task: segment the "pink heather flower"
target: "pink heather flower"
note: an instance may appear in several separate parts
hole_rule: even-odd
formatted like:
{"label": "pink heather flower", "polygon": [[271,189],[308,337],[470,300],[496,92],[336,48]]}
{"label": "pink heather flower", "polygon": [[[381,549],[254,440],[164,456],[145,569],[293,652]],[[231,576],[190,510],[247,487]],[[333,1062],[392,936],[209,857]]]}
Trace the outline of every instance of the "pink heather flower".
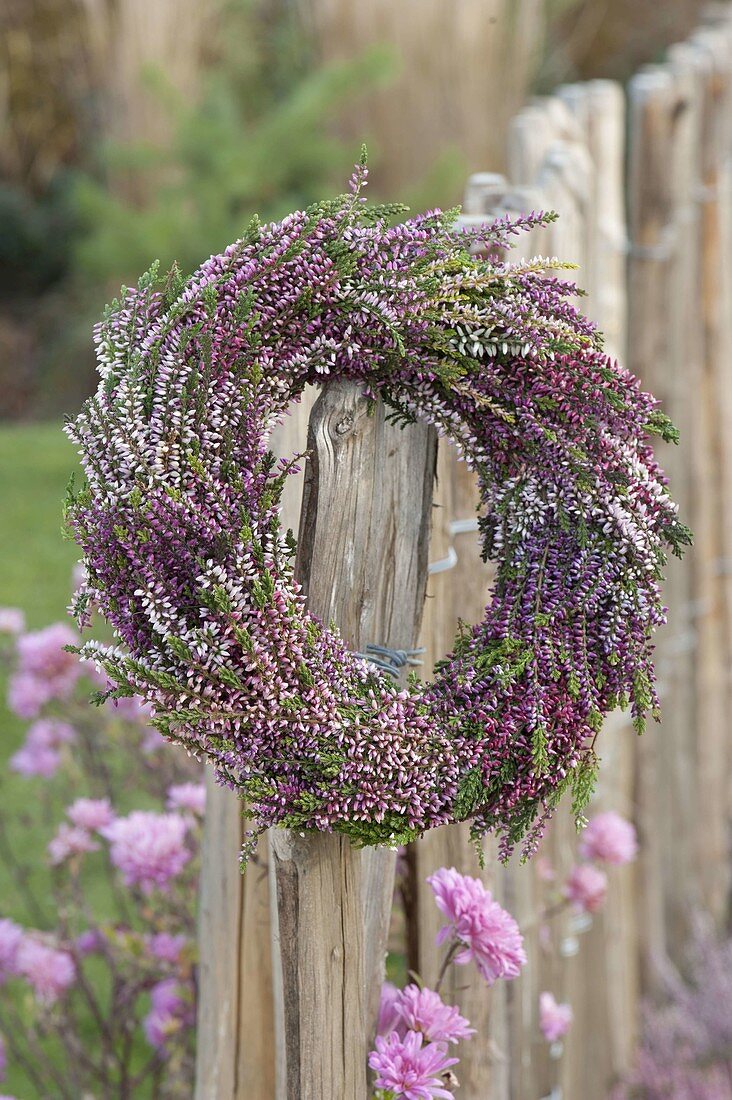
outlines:
{"label": "pink heather flower", "polygon": [[9,764],[10,769],[28,778],[33,777],[51,778],[58,769],[61,761],[60,755],[56,750],[48,748],[32,748],[25,743],[10,759]]}
{"label": "pink heather flower", "polygon": [[35,717],[46,703],[55,698],[64,699],[69,697],[83,671],[81,664],[75,654],[67,652],[64,647],[78,643],[79,639],[76,633],[64,623],[57,623],[36,632],[21,635],[17,642],[18,663],[16,672],[11,679],[8,696],[9,707],[20,717]]}
{"label": "pink heather flower", "polygon": [[400,1019],[397,1004],[401,994],[394,984],[387,981],[382,984],[379,1011],[377,1023],[377,1034],[384,1036],[396,1028]]}
{"label": "pink heather flower", "polygon": [[190,859],[191,854],[184,844],[188,824],[183,816],[173,813],[161,814],[145,811],[134,811],[128,817],[118,818],[100,832],[111,843],[110,856],[113,863],[122,873],[126,885],[139,885],[144,893],[150,893],[156,886],[164,890]]}
{"label": "pink heather flower", "polygon": [[618,865],[633,861],[637,855],[638,847],[636,831],[632,823],[613,811],[607,811],[597,815],[589,822],[581,838],[579,850],[583,858],[598,860]]}
{"label": "pink heather flower", "polygon": [[450,921],[437,935],[438,944],[454,936],[464,947],[455,957],[455,962],[462,965],[474,960],[481,974],[489,985],[499,978],[511,979],[517,977],[527,960],[523,945],[523,938],[513,917],[496,902],[480,880],[462,875],[454,868],[441,868],[427,880],[433,891],[438,908]]}
{"label": "pink heather flower", "polygon": [[167,808],[173,810],[187,810],[199,816],[204,816],[206,801],[206,790],[204,784],[189,782],[169,787],[167,795]]}
{"label": "pink heather flower", "polygon": [[11,634],[15,635],[21,633],[25,628],[25,616],[22,610],[16,608],[6,607],[0,607],[0,633]]}
{"label": "pink heather flower", "polygon": [[573,1010],[569,1004],[558,1004],[552,993],[545,991],[540,994],[539,1003],[539,1026],[545,1039],[551,1043],[558,1041],[567,1033],[573,1020]]}
{"label": "pink heather flower", "polygon": [[18,954],[24,938],[24,933],[21,927],[8,918],[2,918],[0,922],[0,984],[9,976],[17,974],[18,970]]}
{"label": "pink heather flower", "polygon": [[164,932],[151,935],[146,941],[150,955],[160,961],[176,964],[179,960],[181,953],[187,942],[187,937],[183,935],[173,935]]}
{"label": "pink heather flower", "polygon": [[56,834],[48,845],[48,854],[53,865],[59,865],[72,856],[98,850],[98,845],[93,839],[87,830],[76,826],[61,823]]}
{"label": "pink heather flower", "polygon": [[49,1005],[54,1003],[68,988],[75,981],[76,971],[72,957],[65,951],[55,949],[30,936],[25,936],[18,952],[18,972],[22,974],[32,986],[39,1001]]}
{"label": "pink heather flower", "polygon": [[574,905],[576,909],[590,913],[597,911],[603,905],[606,895],[608,882],[606,874],[598,868],[591,864],[578,864],[571,870],[564,888],[564,896]]}
{"label": "pink heather flower", "polygon": [[98,831],[110,825],[114,819],[114,815],[108,799],[99,799],[79,798],[67,808],[67,815],[72,824],[80,828],[90,831]]}
{"label": "pink heather flower", "polygon": [[377,1036],[374,1049],[369,1056],[369,1065],[377,1074],[375,1084],[377,1088],[392,1092],[400,1100],[454,1100],[453,1093],[444,1087],[443,1075],[449,1067],[457,1063],[458,1059],[448,1057],[444,1045],[432,1043],[423,1046],[423,1035],[409,1030],[403,1038],[393,1031],[387,1037]]}
{"label": "pink heather flower", "polygon": [[409,984],[398,996],[396,1008],[406,1030],[422,1033],[428,1042],[451,1042],[456,1043],[475,1034],[475,1030],[461,1014],[456,1006],[448,1006],[443,1002],[438,993],[426,988],[421,989],[415,984]]}

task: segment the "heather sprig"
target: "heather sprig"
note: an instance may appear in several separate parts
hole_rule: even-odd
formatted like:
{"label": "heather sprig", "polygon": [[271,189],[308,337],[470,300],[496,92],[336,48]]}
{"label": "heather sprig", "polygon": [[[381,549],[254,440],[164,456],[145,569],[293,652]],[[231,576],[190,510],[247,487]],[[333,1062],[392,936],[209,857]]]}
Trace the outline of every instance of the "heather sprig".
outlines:
{"label": "heather sprig", "polygon": [[[151,271],[109,308],[95,332],[101,384],[68,431],[82,458],[88,483],[69,498],[67,524],[84,552],[86,575],[74,602],[80,627],[96,605],[116,630],[117,646],[88,641],[80,651],[108,674],[121,698],[139,693],[149,704],[162,734],[214,764],[219,780],[245,796],[258,828],[279,825],[345,832],[355,843],[395,843],[447,822],[470,819],[476,838],[492,828],[502,834],[504,857],[521,838],[530,854],[562,791],[573,786],[577,819],[592,791],[596,766],[594,745],[603,714],[627,699],[640,730],[647,711],[655,712],[651,635],[664,616],[659,587],[667,551],[679,552],[688,540],[653,454],[650,437],[676,438],[653,397],[603,352],[598,332],[572,305],[573,288],[556,277],[556,259],[508,264],[499,258],[513,234],[549,220],[540,214],[464,230],[452,214],[432,211],[392,226],[392,210],[369,209],[362,194],[367,172],[363,163],[355,170],[349,193],[268,225],[252,224],[244,238],[205,262],[188,280]],[[348,650],[338,632],[311,615],[293,575],[293,546],[280,529],[277,506],[291,464],[277,462],[267,449],[269,434],[307,384],[354,378],[372,398],[382,397],[398,421],[426,420],[452,441],[479,479],[482,553],[496,564],[496,581],[482,622],[464,633],[431,682],[400,687]]]}

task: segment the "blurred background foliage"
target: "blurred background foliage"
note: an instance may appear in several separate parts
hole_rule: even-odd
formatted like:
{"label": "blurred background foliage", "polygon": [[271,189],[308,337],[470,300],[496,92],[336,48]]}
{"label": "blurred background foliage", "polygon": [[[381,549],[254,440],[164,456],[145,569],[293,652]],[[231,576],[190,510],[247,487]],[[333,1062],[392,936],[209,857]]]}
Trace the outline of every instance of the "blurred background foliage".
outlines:
{"label": "blurred background foliage", "polygon": [[158,257],[167,266],[176,258],[186,271],[239,235],[254,212],[271,219],[341,187],[362,140],[369,143],[372,190],[381,197],[406,200],[415,208],[458,201],[468,171],[502,168],[506,123],[529,93],[567,80],[607,75],[622,79],[690,29],[698,13],[699,0],[436,0],[154,0],[6,0],[0,8],[0,420],[51,418],[74,411],[94,383],[89,327],[106,300]]}

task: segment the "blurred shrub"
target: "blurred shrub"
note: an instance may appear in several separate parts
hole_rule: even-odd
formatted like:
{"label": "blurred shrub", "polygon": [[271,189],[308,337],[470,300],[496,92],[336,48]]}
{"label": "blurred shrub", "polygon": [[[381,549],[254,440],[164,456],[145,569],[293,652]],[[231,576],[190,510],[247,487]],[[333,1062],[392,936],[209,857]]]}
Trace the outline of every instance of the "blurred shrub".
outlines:
{"label": "blurred shrub", "polygon": [[42,294],[67,273],[74,222],[67,188],[59,177],[40,198],[34,198],[20,186],[9,183],[0,183],[0,295],[6,298]]}
{"label": "blurred shrub", "polygon": [[[78,175],[72,196],[82,232],[74,254],[78,275],[97,286],[134,278],[156,257],[167,267],[176,259],[186,271],[242,234],[253,212],[270,219],[322,197],[345,179],[358,151],[336,138],[334,125],[345,103],[390,75],[392,65],[385,50],[373,50],[352,61],[309,71],[307,48],[291,21],[264,28],[253,5],[239,0],[229,8],[221,56],[205,78],[199,102],[191,103],[157,71],[145,74],[150,94],[157,96],[169,114],[171,138],[166,145],[139,144],[107,145],[101,152],[101,172]],[[114,180],[124,180],[124,186],[114,186]]]}

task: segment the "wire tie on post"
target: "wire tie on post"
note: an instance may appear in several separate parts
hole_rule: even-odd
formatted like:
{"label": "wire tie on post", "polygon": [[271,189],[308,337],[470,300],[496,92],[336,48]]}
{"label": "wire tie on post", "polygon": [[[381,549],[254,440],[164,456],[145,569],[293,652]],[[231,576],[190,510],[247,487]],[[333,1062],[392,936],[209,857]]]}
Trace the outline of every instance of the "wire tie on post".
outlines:
{"label": "wire tie on post", "polygon": [[397,679],[402,669],[407,666],[413,667],[420,666],[422,662],[418,655],[424,653],[424,647],[407,650],[393,648],[375,644],[368,644],[365,652],[358,652],[354,654]]}

